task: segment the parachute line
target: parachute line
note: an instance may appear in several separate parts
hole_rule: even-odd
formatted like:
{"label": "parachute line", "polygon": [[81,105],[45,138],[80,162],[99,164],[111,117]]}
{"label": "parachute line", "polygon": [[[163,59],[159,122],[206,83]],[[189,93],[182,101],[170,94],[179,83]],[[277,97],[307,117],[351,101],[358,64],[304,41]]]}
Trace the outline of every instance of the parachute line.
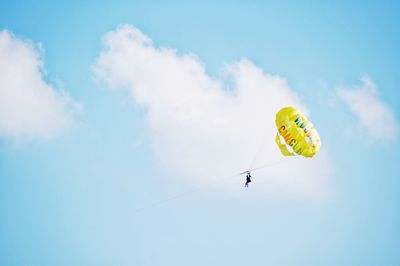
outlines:
{"label": "parachute line", "polygon": [[[185,191],[179,194],[151,203],[146,206],[140,207],[133,210],[134,214],[135,213],[147,210],[147,209],[154,208],[167,203],[189,195],[193,194],[202,190],[206,190],[204,189],[206,188],[198,186],[196,189],[196,187]],[[273,163],[266,164],[262,166],[256,168],[250,169],[244,172],[235,174],[221,178],[216,179],[219,182],[213,182],[214,185],[223,183],[222,182],[222,181],[230,179],[234,177],[236,177],[249,172],[252,172],[266,168],[274,166],[281,163],[288,162],[287,158]]]}

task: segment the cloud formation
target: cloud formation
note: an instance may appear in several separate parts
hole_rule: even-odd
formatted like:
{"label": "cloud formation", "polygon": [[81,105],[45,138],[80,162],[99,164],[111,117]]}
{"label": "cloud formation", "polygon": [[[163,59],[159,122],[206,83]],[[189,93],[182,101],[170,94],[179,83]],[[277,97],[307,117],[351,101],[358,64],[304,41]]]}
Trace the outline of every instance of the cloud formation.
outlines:
{"label": "cloud formation", "polygon": [[349,108],[357,117],[361,123],[367,130],[370,136],[376,139],[394,139],[398,131],[398,125],[394,115],[388,106],[379,99],[378,94],[378,88],[370,78],[366,76],[361,78],[362,84],[359,86],[354,86],[349,88],[345,87],[339,87],[337,90],[339,97],[347,104]]}
{"label": "cloud formation", "polygon": [[0,136],[8,139],[33,138],[47,139],[55,136],[62,130],[71,124],[73,114],[77,109],[77,105],[65,91],[56,89],[44,80],[44,68],[37,48],[29,42],[17,38],[6,29],[0,32]]}
{"label": "cloud formation", "polygon": [[[174,49],[154,46],[152,40],[135,27],[128,25],[123,25],[103,37],[104,47],[94,68],[96,76],[114,88],[124,88],[131,94],[133,101],[147,109],[147,119],[153,147],[161,163],[178,175],[188,180],[208,184],[212,183],[218,178],[242,171],[250,165],[256,167],[270,163],[275,165],[257,173],[259,177],[264,176],[269,188],[278,188],[315,196],[321,194],[330,171],[330,163],[324,151],[311,160],[300,158],[282,158],[274,141],[276,132],[275,123],[275,113],[284,106],[296,106],[307,114],[307,110],[298,97],[289,87],[286,81],[281,77],[265,73],[251,62],[245,59],[226,66],[224,70],[225,76],[220,80],[214,79],[207,75],[204,66],[194,54],[179,55]],[[283,159],[285,163],[275,164]]]}

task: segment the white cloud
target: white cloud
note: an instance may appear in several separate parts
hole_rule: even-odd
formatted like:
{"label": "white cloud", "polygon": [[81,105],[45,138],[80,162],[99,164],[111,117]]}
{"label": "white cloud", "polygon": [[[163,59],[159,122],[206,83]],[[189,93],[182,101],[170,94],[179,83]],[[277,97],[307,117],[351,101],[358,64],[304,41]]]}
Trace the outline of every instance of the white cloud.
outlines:
{"label": "white cloud", "polygon": [[351,111],[355,114],[362,124],[367,130],[371,137],[375,139],[394,139],[398,130],[398,125],[394,115],[391,111],[388,106],[379,99],[377,87],[371,79],[365,76],[361,78],[362,85],[349,88],[343,87],[339,87],[337,90],[339,97],[347,104]]}
{"label": "white cloud", "polygon": [[42,138],[46,139],[54,136],[72,123],[72,114],[76,109],[77,105],[72,100],[67,93],[61,90],[57,90],[44,80],[43,65],[38,50],[29,42],[17,38],[7,30],[0,31],[0,136],[9,139],[34,138]]}
{"label": "white cloud", "polygon": [[[262,144],[263,147],[252,167],[283,160],[274,141],[276,132],[275,123],[275,114],[281,107],[293,105],[307,113],[307,110],[283,78],[265,73],[247,59],[226,66],[225,71],[234,85],[233,89],[226,90],[223,81],[214,79],[207,75],[204,66],[194,54],[178,55],[175,50],[163,47],[159,48],[155,47],[150,38],[132,26],[124,25],[104,35],[104,48],[94,68],[97,77],[106,81],[111,87],[127,89],[136,103],[146,108],[149,128],[151,133],[154,150],[161,162],[179,176],[205,184],[213,183],[218,178],[242,171],[248,166]],[[285,158],[283,163],[256,173],[259,178],[268,176],[266,183],[270,189],[282,188],[288,191],[315,196],[323,194],[330,169],[330,163],[323,151],[313,159],[295,158]]]}

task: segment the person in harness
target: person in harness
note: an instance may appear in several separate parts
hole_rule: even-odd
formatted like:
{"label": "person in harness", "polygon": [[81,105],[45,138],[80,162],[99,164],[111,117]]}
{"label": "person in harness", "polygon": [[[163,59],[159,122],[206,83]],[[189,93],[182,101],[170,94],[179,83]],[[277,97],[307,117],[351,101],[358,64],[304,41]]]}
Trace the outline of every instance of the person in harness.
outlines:
{"label": "person in harness", "polygon": [[246,180],[245,187],[248,187],[248,185],[251,181],[251,177],[250,172],[247,172],[246,176]]}

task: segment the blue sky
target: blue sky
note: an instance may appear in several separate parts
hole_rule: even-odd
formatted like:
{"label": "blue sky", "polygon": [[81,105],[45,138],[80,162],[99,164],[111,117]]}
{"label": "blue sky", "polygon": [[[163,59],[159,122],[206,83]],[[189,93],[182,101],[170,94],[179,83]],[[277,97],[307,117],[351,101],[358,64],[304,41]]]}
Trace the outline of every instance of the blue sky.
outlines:
{"label": "blue sky", "polygon": [[[32,78],[17,71],[0,73],[0,103],[10,109],[2,108],[0,116],[0,265],[398,265],[400,240],[399,118],[400,51],[399,4],[392,2],[293,3],[235,2],[204,3],[112,1],[56,2],[4,1],[0,5],[0,36],[15,50],[1,50],[0,59],[18,70],[25,61],[13,56],[19,51],[31,51],[43,64],[45,76],[33,66]],[[289,161],[254,174],[250,189],[244,190],[242,177],[225,178],[246,167],[270,131],[269,118],[280,103],[297,103],[304,108],[319,131],[323,144],[320,154],[313,159]],[[41,109],[9,100],[8,84],[21,84],[13,80],[23,81],[20,89],[31,88]],[[272,162],[277,150],[269,146],[256,160],[259,165]],[[9,121],[21,121],[30,127],[9,127]],[[136,29],[153,41],[144,46]],[[150,55],[143,61],[135,52],[134,48]],[[183,193],[181,197],[163,204],[157,203]],[[223,92],[231,90],[238,92],[232,99]],[[210,99],[223,105],[202,105]],[[48,94],[40,93],[47,84],[50,88]],[[208,85],[218,92],[209,94]],[[129,39],[126,32],[134,34],[135,39]],[[47,109],[53,115],[43,118]],[[254,80],[257,89],[249,89]],[[68,97],[59,96],[62,89]],[[177,50],[161,50],[160,46]],[[100,76],[96,69],[107,73]]]}

